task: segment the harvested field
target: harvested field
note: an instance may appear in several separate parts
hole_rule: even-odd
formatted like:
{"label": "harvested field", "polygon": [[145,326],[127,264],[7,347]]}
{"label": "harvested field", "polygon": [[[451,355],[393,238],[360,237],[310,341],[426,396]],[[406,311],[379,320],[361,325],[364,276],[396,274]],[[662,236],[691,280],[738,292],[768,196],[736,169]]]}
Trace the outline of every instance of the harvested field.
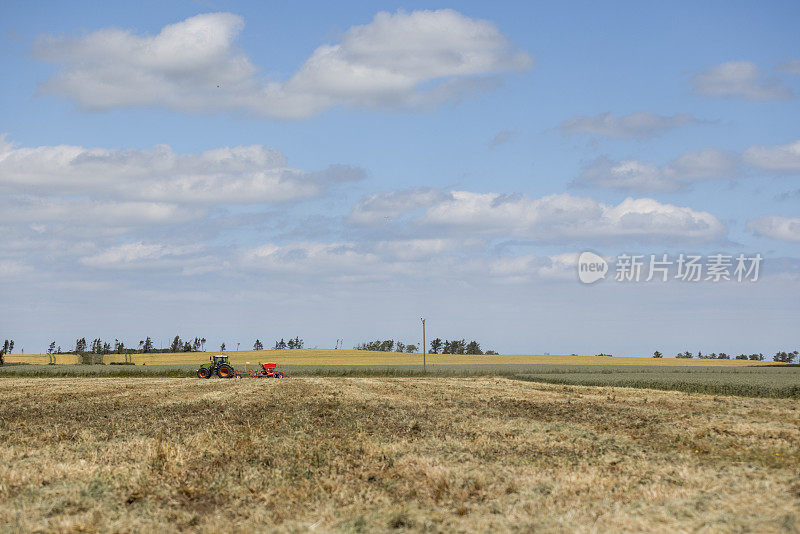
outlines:
{"label": "harvested field", "polygon": [[5,378],[0,381],[0,523],[11,530],[102,530],[106,531],[255,530],[385,531],[389,529],[471,531],[552,529],[562,531],[678,530],[739,531],[796,531],[800,522],[800,409],[794,400],[720,397],[638,389],[552,385],[495,377],[455,378],[307,378],[284,380],[201,380],[158,378]]}

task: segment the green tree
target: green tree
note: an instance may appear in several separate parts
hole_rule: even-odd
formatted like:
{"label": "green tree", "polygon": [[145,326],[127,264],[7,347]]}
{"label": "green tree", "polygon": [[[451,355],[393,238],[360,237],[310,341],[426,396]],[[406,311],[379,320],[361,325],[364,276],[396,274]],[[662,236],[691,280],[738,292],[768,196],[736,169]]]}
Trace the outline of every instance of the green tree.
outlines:
{"label": "green tree", "polygon": [[798,354],[798,350],[791,352],[781,351],[776,353],[774,357],[773,356],[773,361],[778,362],[787,363],[791,363]]}
{"label": "green tree", "polygon": [[656,350],[653,354],[653,358],[661,358],[663,357],[662,353]]}
{"label": "green tree", "polygon": [[220,347],[220,351],[224,352],[226,348],[226,346],[224,342],[223,342]]}
{"label": "green tree", "polygon": [[406,353],[416,353],[418,350],[418,346],[414,344],[410,344],[405,346]]}
{"label": "green tree", "polygon": [[150,337],[148,336],[143,343],[143,352],[146,353],[152,352],[154,348],[154,345]]}
{"label": "green tree", "polygon": [[179,352],[181,351],[183,347],[183,343],[178,335],[176,335],[173,340],[170,346],[170,351],[174,353]]}
{"label": "green tree", "polygon": [[430,343],[430,353],[434,354],[438,354],[441,349],[442,349],[443,343],[441,339],[439,338],[434,338]]}
{"label": "green tree", "polygon": [[263,350],[263,346],[262,341],[261,343],[259,339],[256,339],[252,350],[259,351]]}
{"label": "green tree", "polygon": [[475,355],[482,355],[483,353],[478,342],[472,339],[466,346],[466,354]]}

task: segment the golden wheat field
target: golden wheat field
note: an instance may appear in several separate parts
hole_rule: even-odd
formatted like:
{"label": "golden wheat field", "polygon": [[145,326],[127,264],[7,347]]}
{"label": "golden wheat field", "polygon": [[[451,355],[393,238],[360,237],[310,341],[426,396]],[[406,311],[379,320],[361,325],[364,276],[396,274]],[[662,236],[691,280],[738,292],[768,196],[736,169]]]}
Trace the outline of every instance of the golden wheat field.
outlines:
{"label": "golden wheat field", "polygon": [[134,532],[179,531],[384,532],[389,530],[474,532],[525,531],[797,532],[800,524],[800,408],[795,400],[724,397],[620,388],[549,385],[492,377],[471,378],[307,378],[237,381],[157,378],[0,378],[0,523],[6,531],[89,531]]}
{"label": "golden wheat field", "polygon": [[[205,352],[191,352],[148,354],[135,354],[130,357],[135,365],[167,365],[198,364],[207,361],[211,354],[227,354],[232,364],[267,362],[277,362],[283,365],[397,365],[422,364],[423,354],[324,349],[298,349],[292,350]],[[644,365],[667,366],[738,366],[761,365],[774,363],[744,360],[692,359],[594,356],[556,355],[459,355],[428,354],[426,358],[428,364],[454,365],[543,364],[570,365]],[[12,355],[5,356],[8,363],[48,364],[48,355]],[[70,354],[56,355],[56,364],[78,364],[77,356]],[[122,355],[110,354],[103,357],[104,363],[125,361]]]}

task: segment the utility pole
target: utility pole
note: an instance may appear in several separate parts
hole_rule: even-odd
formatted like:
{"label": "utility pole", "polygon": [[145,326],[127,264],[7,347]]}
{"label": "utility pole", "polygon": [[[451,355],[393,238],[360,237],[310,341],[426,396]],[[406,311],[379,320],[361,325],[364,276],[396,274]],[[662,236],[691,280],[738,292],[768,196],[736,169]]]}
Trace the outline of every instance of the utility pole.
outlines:
{"label": "utility pole", "polygon": [[425,319],[421,318],[423,334],[423,343],[422,341],[423,349],[423,370],[425,373],[426,369],[426,356],[427,350],[426,346]]}

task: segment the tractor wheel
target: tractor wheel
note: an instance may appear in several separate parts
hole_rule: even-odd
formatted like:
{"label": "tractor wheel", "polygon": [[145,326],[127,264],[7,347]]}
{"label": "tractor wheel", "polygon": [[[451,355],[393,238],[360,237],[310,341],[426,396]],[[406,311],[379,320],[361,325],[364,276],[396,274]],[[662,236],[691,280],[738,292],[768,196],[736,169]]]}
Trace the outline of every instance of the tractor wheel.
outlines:
{"label": "tractor wheel", "polygon": [[210,378],[211,374],[210,370],[206,367],[202,367],[198,369],[196,373],[198,378],[205,379]]}
{"label": "tractor wheel", "polygon": [[223,364],[218,368],[217,373],[220,378],[233,378],[235,375],[233,367],[227,364]]}

